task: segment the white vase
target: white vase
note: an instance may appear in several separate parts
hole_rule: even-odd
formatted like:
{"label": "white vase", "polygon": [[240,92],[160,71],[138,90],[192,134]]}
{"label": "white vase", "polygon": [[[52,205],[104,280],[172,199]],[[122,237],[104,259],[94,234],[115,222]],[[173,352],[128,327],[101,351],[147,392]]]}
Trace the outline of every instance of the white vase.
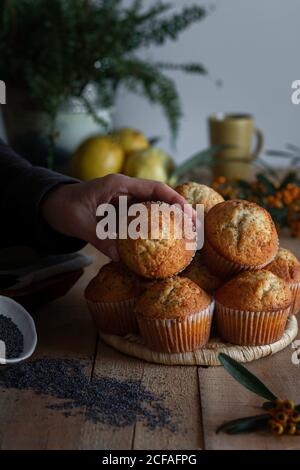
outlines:
{"label": "white vase", "polygon": [[97,109],[97,116],[107,122],[107,126],[102,126],[101,123],[95,121],[95,119],[85,111],[80,112],[76,112],[69,110],[61,110],[58,114],[56,122],[56,127],[58,135],[55,141],[56,147],[64,152],[71,154],[83,140],[93,135],[105,132],[112,129],[112,109]]}

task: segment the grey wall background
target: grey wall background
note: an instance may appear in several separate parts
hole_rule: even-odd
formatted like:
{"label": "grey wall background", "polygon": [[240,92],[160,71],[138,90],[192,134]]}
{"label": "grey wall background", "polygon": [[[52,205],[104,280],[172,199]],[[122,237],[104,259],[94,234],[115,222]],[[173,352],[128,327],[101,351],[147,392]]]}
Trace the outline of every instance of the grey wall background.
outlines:
{"label": "grey wall background", "polygon": [[[157,135],[164,136],[161,146],[171,152],[177,161],[183,160],[194,152],[207,145],[207,116],[216,111],[253,113],[257,124],[265,133],[267,148],[281,148],[288,142],[300,145],[300,105],[296,106],[291,103],[291,84],[293,80],[300,79],[299,62],[299,32],[300,0],[215,0],[215,11],[207,18],[182,35],[176,43],[169,42],[165,47],[146,51],[144,56],[157,60],[180,61],[184,62],[195,61],[203,62],[210,72],[208,77],[187,76],[179,73],[173,74],[183,102],[184,114],[178,139],[176,150],[171,148],[167,125],[159,108],[151,107],[145,100],[121,91],[117,100],[116,113],[116,122],[118,126],[127,125],[142,129],[148,136]],[[172,0],[175,7],[191,4],[212,5],[212,2],[204,1]],[[223,82],[223,87],[217,87],[215,83],[218,78]],[[284,162],[276,160],[280,165]]]}

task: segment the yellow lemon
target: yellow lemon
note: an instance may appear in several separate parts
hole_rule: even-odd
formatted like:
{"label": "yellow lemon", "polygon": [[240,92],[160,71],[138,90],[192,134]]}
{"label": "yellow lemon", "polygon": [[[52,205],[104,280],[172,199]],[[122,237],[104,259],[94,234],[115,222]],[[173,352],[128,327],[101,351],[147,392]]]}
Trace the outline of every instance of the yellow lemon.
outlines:
{"label": "yellow lemon", "polygon": [[127,155],[133,152],[143,150],[149,147],[149,140],[145,137],[143,133],[135,129],[127,128],[122,128],[112,133],[113,138],[122,148],[126,156]]}
{"label": "yellow lemon", "polygon": [[153,147],[149,147],[151,148],[138,152],[132,153],[128,156],[125,164],[124,173],[128,176],[150,179],[166,182],[168,179],[168,175],[172,161],[170,157],[163,151]]}
{"label": "yellow lemon", "polygon": [[164,167],[160,165],[156,165],[158,166],[150,167],[144,167],[137,171],[136,176],[138,178],[147,179],[164,182],[167,182],[168,178],[167,172],[166,171]]}
{"label": "yellow lemon", "polygon": [[96,136],[87,139],[79,146],[75,152],[71,162],[71,167],[73,175],[83,180],[90,180],[95,178],[104,176],[111,173],[117,173],[121,171],[124,161],[124,153],[121,147],[108,136]]}

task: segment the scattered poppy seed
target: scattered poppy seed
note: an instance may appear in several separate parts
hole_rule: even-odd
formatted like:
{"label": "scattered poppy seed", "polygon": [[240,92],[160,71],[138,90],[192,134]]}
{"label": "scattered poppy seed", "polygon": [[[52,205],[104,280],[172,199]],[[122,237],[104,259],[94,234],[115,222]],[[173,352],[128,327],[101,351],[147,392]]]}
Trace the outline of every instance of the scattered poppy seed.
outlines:
{"label": "scattered poppy seed", "polygon": [[96,423],[100,422],[111,426],[123,427],[132,425],[141,420],[147,427],[153,429],[165,427],[174,432],[177,427],[171,423],[170,410],[163,405],[164,396],[156,396],[148,390],[138,381],[125,381],[109,377],[93,377],[92,381],[84,372],[84,362],[74,359],[56,359],[44,358],[20,364],[0,371],[0,388],[26,390],[31,390],[40,395],[50,396],[59,400],[46,406],[50,409],[61,411],[66,418],[78,414],[83,414],[87,419]]}
{"label": "scattered poppy seed", "polygon": [[9,318],[3,315],[0,315],[0,340],[4,342],[6,350],[5,349],[6,358],[18,358],[22,354],[24,346],[24,340],[23,335],[20,331],[16,324]]}

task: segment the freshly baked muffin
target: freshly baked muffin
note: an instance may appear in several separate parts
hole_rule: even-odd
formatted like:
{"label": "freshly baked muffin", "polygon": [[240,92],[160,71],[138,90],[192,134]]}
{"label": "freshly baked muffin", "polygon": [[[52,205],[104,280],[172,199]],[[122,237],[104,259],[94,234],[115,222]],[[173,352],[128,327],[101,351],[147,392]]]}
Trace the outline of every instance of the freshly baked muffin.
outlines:
{"label": "freshly baked muffin", "polygon": [[194,182],[189,182],[179,185],[174,189],[182,196],[195,208],[197,204],[204,204],[204,214],[206,215],[212,207],[219,203],[224,201],[223,197],[213,189],[208,186]]}
{"label": "freshly baked muffin", "polygon": [[203,253],[205,263],[209,268],[213,272],[221,277],[229,277],[246,270],[254,270],[261,269],[272,261],[275,257],[278,251],[278,237],[275,226],[269,213],[263,208],[254,203],[242,200],[231,200],[216,205],[207,215],[205,220]]}
{"label": "freshly baked muffin", "polygon": [[283,248],[280,248],[276,257],[273,262],[266,266],[265,270],[266,269],[270,271],[286,281],[288,284],[292,292],[293,301],[292,302],[291,314],[297,314],[300,309],[300,262],[294,254],[288,250]]}
{"label": "freshly baked muffin", "polygon": [[137,317],[141,335],[148,347],[156,351],[172,353],[191,351],[203,346],[208,342],[210,331],[214,305],[212,297],[190,280],[186,278],[176,276],[162,281],[153,283],[142,295],[137,302],[135,310]]}
{"label": "freshly baked muffin", "polygon": [[290,310],[292,299],[292,294],[286,282],[271,272],[266,270],[260,270],[258,271],[250,271],[242,273],[232,279],[220,288],[215,294],[216,304],[216,312],[218,331],[222,339],[235,344],[244,345],[260,345],[273,343],[282,337]]}
{"label": "freshly baked muffin", "polygon": [[[145,202],[141,204],[146,209],[144,215],[145,226],[143,231],[143,224],[141,223],[141,230],[136,239],[129,236],[125,239],[117,239],[118,250],[121,260],[132,270],[138,274],[146,278],[153,279],[165,278],[173,275],[183,270],[191,261],[195,253],[196,247],[196,235],[192,223],[179,207],[174,207],[162,202]],[[187,222],[188,232],[184,226],[184,219]],[[129,217],[129,230],[132,221]],[[171,206],[174,210],[170,212]]]}
{"label": "freshly baked muffin", "polygon": [[191,280],[201,288],[205,290],[206,292],[211,293],[215,291],[220,287],[222,283],[221,279],[209,271],[203,261],[203,257],[200,251],[198,251],[190,264],[180,275],[187,278]]}
{"label": "freshly baked muffin", "polygon": [[89,283],[85,290],[85,295],[91,315],[97,327],[102,331],[109,334],[125,335],[129,333],[134,333],[138,331],[136,319],[133,311],[136,300],[146,287],[138,276],[128,270],[123,264],[112,262],[103,266],[98,273]]}

